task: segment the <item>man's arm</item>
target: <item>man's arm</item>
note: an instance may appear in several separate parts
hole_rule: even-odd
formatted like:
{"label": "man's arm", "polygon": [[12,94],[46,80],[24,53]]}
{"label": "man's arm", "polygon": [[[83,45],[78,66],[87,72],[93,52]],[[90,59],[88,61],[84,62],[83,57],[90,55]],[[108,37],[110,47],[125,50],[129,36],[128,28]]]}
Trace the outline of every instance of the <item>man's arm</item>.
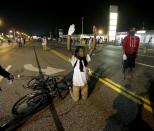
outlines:
{"label": "man's arm", "polygon": [[10,73],[8,72],[0,66],[0,75],[8,79],[9,79]]}
{"label": "man's arm", "polygon": [[69,34],[67,37],[67,49],[69,53],[69,57],[71,57],[73,53],[72,52],[72,48],[71,47],[72,45],[71,40],[71,36]]}
{"label": "man's arm", "polygon": [[67,49],[69,53],[69,57],[72,57],[73,53],[72,52],[72,47],[71,49],[72,45],[71,36],[74,32],[75,30],[75,25],[73,24],[71,25],[70,26],[68,31],[67,42]]}
{"label": "man's arm", "polygon": [[89,52],[89,54],[91,57],[93,53],[96,48],[96,42],[97,30],[95,26],[93,26],[93,36],[94,34],[93,42],[91,48]]}
{"label": "man's arm", "polygon": [[126,37],[125,37],[122,42],[123,53],[125,54],[126,47],[127,39]]}

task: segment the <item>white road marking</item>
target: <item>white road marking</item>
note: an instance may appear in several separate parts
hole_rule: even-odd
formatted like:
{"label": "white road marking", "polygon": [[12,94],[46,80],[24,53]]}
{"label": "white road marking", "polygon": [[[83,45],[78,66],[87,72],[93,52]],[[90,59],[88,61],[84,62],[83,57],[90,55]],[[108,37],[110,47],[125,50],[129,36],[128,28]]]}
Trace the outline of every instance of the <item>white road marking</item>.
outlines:
{"label": "white road marking", "polygon": [[153,68],[154,68],[154,66],[141,63],[137,62],[136,63],[136,64],[148,67]]}
{"label": "white road marking", "polygon": [[[64,71],[65,70],[61,69],[50,67],[46,66],[48,67],[45,69],[41,69],[44,74],[49,75],[53,75]],[[39,72],[39,70],[36,66],[35,68],[32,64],[25,64],[24,67],[25,69],[30,71]]]}
{"label": "white road marking", "polygon": [[[4,70],[9,71],[12,67],[12,65],[8,65],[6,69]],[[4,77],[0,76],[0,83],[2,81]]]}
{"label": "white road marking", "polygon": [[31,64],[25,64],[24,67],[25,69],[36,72],[39,72],[39,69],[35,67]]}
{"label": "white road marking", "polygon": [[154,57],[154,56],[143,55],[139,54],[138,56],[149,57]]}

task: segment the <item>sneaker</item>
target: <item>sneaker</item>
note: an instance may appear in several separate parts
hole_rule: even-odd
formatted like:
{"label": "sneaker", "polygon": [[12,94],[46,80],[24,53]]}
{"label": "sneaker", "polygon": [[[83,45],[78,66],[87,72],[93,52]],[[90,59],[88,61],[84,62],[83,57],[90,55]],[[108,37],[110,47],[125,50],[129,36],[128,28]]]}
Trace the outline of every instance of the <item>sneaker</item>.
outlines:
{"label": "sneaker", "polygon": [[9,78],[8,79],[8,83],[11,84],[13,83],[14,78],[13,74],[10,74]]}
{"label": "sneaker", "polygon": [[12,80],[8,80],[8,84],[10,85],[14,82]]}
{"label": "sneaker", "polygon": [[69,85],[69,90],[72,91],[72,87],[70,86]]}

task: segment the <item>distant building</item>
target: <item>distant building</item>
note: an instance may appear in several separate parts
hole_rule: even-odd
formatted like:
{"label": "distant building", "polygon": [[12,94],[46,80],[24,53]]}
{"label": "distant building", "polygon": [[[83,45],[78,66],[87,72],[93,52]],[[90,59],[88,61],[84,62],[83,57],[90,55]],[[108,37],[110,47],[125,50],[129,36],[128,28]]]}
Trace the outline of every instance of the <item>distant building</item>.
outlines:
{"label": "distant building", "polygon": [[[136,32],[136,37],[137,35],[140,39],[140,44],[141,42],[140,46],[146,46],[147,44],[151,47],[154,48],[154,30],[150,30],[144,31],[146,30],[141,30]],[[127,34],[127,32],[117,32],[115,43],[118,45],[121,45],[123,39]]]}

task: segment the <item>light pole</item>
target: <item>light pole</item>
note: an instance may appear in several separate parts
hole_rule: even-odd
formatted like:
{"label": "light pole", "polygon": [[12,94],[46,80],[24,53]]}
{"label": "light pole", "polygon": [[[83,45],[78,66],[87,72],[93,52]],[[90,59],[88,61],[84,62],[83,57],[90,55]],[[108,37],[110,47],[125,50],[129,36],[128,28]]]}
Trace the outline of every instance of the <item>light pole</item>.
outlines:
{"label": "light pole", "polygon": [[0,19],[0,27],[3,26],[3,22],[1,18]]}
{"label": "light pole", "polygon": [[84,17],[80,18],[82,19],[82,36],[83,34],[83,25],[84,27],[83,23]]}
{"label": "light pole", "polygon": [[13,33],[14,41],[16,36],[16,31],[17,30],[13,29]]}
{"label": "light pole", "polygon": [[50,36],[50,40],[52,36],[52,32],[49,32]]}

